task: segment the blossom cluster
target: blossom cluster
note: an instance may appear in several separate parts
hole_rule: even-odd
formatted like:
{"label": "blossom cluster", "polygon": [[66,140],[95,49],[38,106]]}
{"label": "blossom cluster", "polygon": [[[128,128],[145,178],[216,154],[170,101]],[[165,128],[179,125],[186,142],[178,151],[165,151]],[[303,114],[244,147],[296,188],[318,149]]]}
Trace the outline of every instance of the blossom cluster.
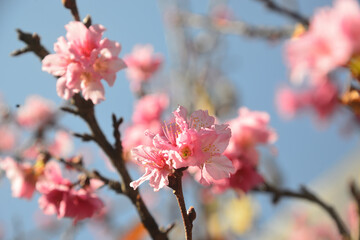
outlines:
{"label": "blossom cluster", "polygon": [[131,53],[124,56],[124,60],[127,66],[126,73],[127,76],[130,81],[130,86],[133,92],[138,92],[141,90],[142,84],[149,81],[149,80],[158,70],[162,64],[163,60],[162,56],[159,54],[154,54],[154,50],[152,45],[147,44],[145,45],[136,45],[133,49]]}
{"label": "blossom cluster", "polygon": [[46,162],[43,158],[39,158],[34,165],[28,162],[21,163],[16,161],[10,157],[0,160],[0,169],[4,170],[11,183],[13,197],[31,199],[35,191],[36,191],[42,194],[38,201],[39,201],[39,205],[45,214],[51,215],[56,214],[60,218],[66,217],[73,218],[74,222],[75,223],[80,220],[91,217],[98,213],[104,206],[103,202],[94,192],[100,184],[97,182],[90,182],[90,184],[79,189],[75,189],[75,185],[68,179],[62,177],[60,166],[55,161]]}
{"label": "blossom cluster", "polygon": [[197,180],[201,183],[207,185],[217,180],[229,177],[235,170],[231,162],[223,153],[228,145],[231,135],[231,131],[227,124],[215,124],[215,118],[208,115],[208,111],[198,110],[188,116],[187,110],[180,105],[173,113],[173,118],[164,124],[162,133],[152,133],[148,131],[146,134],[153,140],[151,146],[141,145],[133,148],[131,152],[134,159],[138,161],[145,169],[145,174],[139,179],[130,184],[135,189],[146,180],[149,180],[151,186],[157,191],[161,188],[169,184],[168,176],[176,169],[185,168],[189,168],[189,170],[198,172]]}
{"label": "blossom cluster", "polygon": [[152,141],[150,138],[144,137],[144,132],[147,130],[156,133],[161,132],[162,128],[162,124],[161,119],[162,114],[168,106],[169,102],[168,96],[164,94],[149,94],[151,95],[146,95],[140,99],[139,99],[134,108],[132,119],[132,124],[127,127],[124,132],[124,137],[122,141],[123,147],[126,153],[130,152],[131,148],[141,145],[150,145]]}
{"label": "blossom cluster", "polygon": [[277,134],[273,129],[269,127],[270,116],[265,112],[250,111],[250,110],[244,107],[239,109],[237,118],[233,119],[228,122],[232,132],[232,136],[230,140],[229,145],[224,153],[231,161],[236,171],[230,175],[230,177],[219,180],[215,182],[213,187],[215,191],[221,192],[230,188],[246,192],[264,181],[263,177],[257,171],[259,160],[258,146],[274,143],[277,138]]}
{"label": "blossom cluster", "polygon": [[88,28],[81,22],[71,22],[64,27],[67,29],[66,40],[62,35],[54,45],[55,54],[47,55],[43,60],[43,64],[42,69],[58,77],[56,89],[59,96],[68,100],[76,93],[81,93],[86,100],[90,99],[95,105],[105,99],[104,92],[104,88],[101,82],[102,78],[107,82],[109,86],[113,86],[116,78],[116,72],[126,67],[125,63],[118,56],[121,50],[121,44],[106,38],[102,39],[102,36],[105,29],[102,25],[93,25]]}
{"label": "blossom cluster", "polygon": [[310,75],[312,83],[315,84],[324,81],[329,73],[339,67],[349,66],[350,63],[356,61],[355,57],[359,55],[360,51],[360,7],[356,0],[336,0],[333,8],[322,8],[317,11],[311,22],[308,30],[299,36],[289,41],[286,47],[286,55],[291,71],[291,78],[295,80],[301,79],[306,74]]}

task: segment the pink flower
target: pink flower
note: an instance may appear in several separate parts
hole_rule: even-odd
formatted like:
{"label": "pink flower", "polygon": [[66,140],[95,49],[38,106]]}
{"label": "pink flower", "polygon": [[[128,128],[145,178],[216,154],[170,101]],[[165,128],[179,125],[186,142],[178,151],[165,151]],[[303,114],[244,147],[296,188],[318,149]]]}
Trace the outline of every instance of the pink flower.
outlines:
{"label": "pink flower", "polygon": [[20,107],[17,113],[17,120],[20,125],[26,127],[39,127],[43,125],[51,123],[54,119],[55,115],[55,104],[48,100],[36,95],[32,95],[27,98],[24,105]]}
{"label": "pink flower", "polygon": [[164,137],[157,135],[154,138],[154,145],[162,149],[166,149],[172,161],[172,165],[177,168],[192,166],[199,168],[201,173],[199,181],[203,184],[208,184],[214,179],[219,179],[227,177],[234,169],[229,159],[222,154],[228,145],[231,135],[231,131],[226,124],[215,124],[215,118],[208,115],[208,111],[199,110],[194,112],[188,117],[187,110],[179,105],[177,110],[173,113],[175,122],[171,122],[164,127]]}
{"label": "pink flower", "polygon": [[155,94],[151,95],[147,95],[141,98],[137,103],[134,109],[134,112],[132,117],[132,121],[137,124],[138,123],[149,123],[154,120],[159,121],[161,118],[161,116],[164,111],[168,106],[169,102],[167,95],[163,94]]}
{"label": "pink flower", "polygon": [[51,145],[47,147],[47,149],[53,157],[54,156],[58,156],[63,157],[68,155],[72,152],[73,148],[73,143],[70,134],[65,131],[61,130],[57,131],[54,137],[54,141]]}
{"label": "pink flower", "polygon": [[236,172],[233,174],[231,174],[230,178],[222,179],[218,181],[216,181],[214,185],[213,190],[220,193],[230,188],[236,189],[240,190],[244,192],[248,192],[249,191],[260,184],[264,182],[263,178],[257,171],[248,161],[244,161],[239,159],[235,159],[235,160],[238,164]]}
{"label": "pink flower", "polygon": [[341,240],[342,238],[332,225],[331,225],[327,223],[311,223],[306,215],[302,214],[296,218],[296,221],[290,235],[288,239],[291,240],[316,240],[320,239],[333,240]]}
{"label": "pink flower", "polygon": [[308,89],[301,92],[295,92],[289,88],[281,89],[277,94],[276,100],[277,106],[281,114],[287,117],[293,117],[297,113],[309,109],[313,110],[316,114],[319,120],[323,121],[327,119],[333,115],[336,111],[338,106],[338,96],[339,92],[338,87],[329,80],[324,80],[312,86]]}
{"label": "pink flower", "polygon": [[36,184],[36,188],[42,195],[39,199],[39,205],[43,212],[48,215],[55,214],[60,218],[67,217],[74,219],[74,224],[83,219],[92,217],[99,212],[104,206],[103,202],[96,196],[91,187],[84,189],[75,190],[70,181],[62,177],[60,167],[54,162],[49,162],[46,166],[44,174],[44,179]]}
{"label": "pink flower", "polygon": [[141,145],[151,145],[152,143],[152,139],[146,136],[145,133],[147,131],[155,133],[161,132],[162,130],[162,125],[160,121],[153,121],[149,123],[137,124],[135,124],[131,125],[125,129],[124,133],[124,137],[122,141],[124,150],[127,152],[131,150],[131,148]]}
{"label": "pink flower", "polygon": [[298,111],[304,107],[304,105],[307,105],[309,101],[308,96],[308,94],[300,94],[295,92],[290,88],[282,88],[277,91],[276,96],[276,105],[281,115],[285,117],[286,118],[291,118],[295,116]]}
{"label": "pink flower", "polygon": [[230,140],[229,145],[225,153],[228,156],[236,158],[240,156],[245,156],[252,162],[256,165],[257,163],[257,155],[258,154],[254,153],[254,148],[259,144],[267,144],[275,142],[277,138],[277,134],[273,129],[269,127],[270,116],[265,112],[251,111],[244,107],[239,109],[239,116],[236,118],[228,122],[232,131],[232,136]]}
{"label": "pink flower", "polygon": [[234,20],[235,19],[234,14],[230,7],[224,4],[219,4],[215,6],[214,6],[211,12],[211,15],[215,24],[221,26],[226,24],[230,21]]}
{"label": "pink flower", "polygon": [[159,68],[162,63],[162,56],[157,54],[153,54],[154,51],[152,46],[149,44],[145,45],[136,45],[133,49],[132,53],[124,57],[125,62],[128,67],[127,71],[126,69],[127,76],[131,81],[131,86],[132,90],[136,92],[140,90],[142,82],[147,82]]}
{"label": "pink flower", "polygon": [[153,146],[138,146],[132,150],[133,157],[145,167],[146,171],[145,175],[138,180],[133,182],[131,186],[136,187],[146,180],[150,180],[150,185],[154,187],[156,191],[160,188],[168,184],[167,176],[175,169],[186,167],[193,167],[198,173],[198,179],[200,183],[207,185],[216,180],[229,177],[230,173],[234,173],[234,168],[230,160],[222,154],[225,150],[231,136],[231,131],[226,124],[219,125],[214,123],[216,119],[208,115],[207,111],[197,110],[188,117],[186,108],[179,106],[177,110],[173,112],[174,118],[163,127],[163,134],[153,134],[148,131],[147,135],[153,139]]}
{"label": "pink flower", "polygon": [[265,112],[251,111],[244,107],[239,109],[239,116],[236,118],[227,122],[232,130],[232,135],[229,144],[224,154],[231,160],[235,170],[230,176],[229,178],[214,181],[213,190],[216,192],[221,192],[231,188],[240,190],[247,192],[264,181],[263,177],[257,172],[257,167],[259,158],[259,154],[256,148],[260,145],[272,144],[277,138],[276,132],[269,126],[270,116]]}
{"label": "pink flower", "polygon": [[158,191],[161,188],[168,185],[169,183],[168,179],[168,175],[172,173],[171,166],[167,162],[168,159],[164,152],[158,149],[151,147],[142,145],[132,149],[131,153],[134,159],[140,163],[145,168],[146,172],[142,177],[137,180],[130,183],[130,186],[135,189],[141,184],[145,181],[149,180],[150,186],[154,188],[154,191]]}
{"label": "pink flower", "polygon": [[1,126],[0,127],[0,137],[1,135],[0,142],[0,152],[12,150],[16,143],[16,136],[13,129],[9,126],[3,125]]}
{"label": "pink flower", "polygon": [[57,81],[57,92],[59,96],[65,99],[70,99],[74,93],[81,92],[86,100],[90,99],[95,104],[105,99],[104,94],[104,88],[100,80],[103,79],[107,82],[109,86],[113,86],[116,78],[116,72],[126,67],[125,63],[118,57],[121,50],[121,45],[116,42],[108,40],[107,38],[101,39],[105,28],[101,25],[93,25],[88,28],[80,22],[71,22],[65,26],[67,32],[66,36],[67,40],[63,37],[58,38],[58,42],[54,44],[54,48],[55,54],[50,54],[43,59],[43,65],[42,69],[56,76],[60,77]]}
{"label": "pink flower", "polygon": [[330,72],[339,67],[346,65],[354,54],[358,53],[360,49],[360,11],[358,3],[353,0],[336,0],[333,8],[323,8],[317,11],[310,25],[308,32],[298,38],[290,40],[286,47],[286,55],[291,71],[291,78],[297,80],[301,79],[305,74],[309,74],[315,84]]}
{"label": "pink flower", "polygon": [[0,162],[0,168],[6,172],[7,177],[11,182],[12,193],[13,197],[31,199],[33,194],[35,190],[35,185],[39,177],[42,173],[42,165],[35,165],[35,168],[28,163],[19,163],[9,157],[8,157]]}
{"label": "pink flower", "polygon": [[157,133],[161,132],[162,128],[161,120],[161,116],[165,109],[167,108],[169,100],[165,94],[155,94],[153,95],[147,95],[139,100],[136,105],[134,111],[132,118],[133,124],[127,127],[125,130],[123,142],[123,146],[126,152],[132,148],[141,145],[151,145],[152,140],[144,135],[145,131],[147,130],[150,132]]}

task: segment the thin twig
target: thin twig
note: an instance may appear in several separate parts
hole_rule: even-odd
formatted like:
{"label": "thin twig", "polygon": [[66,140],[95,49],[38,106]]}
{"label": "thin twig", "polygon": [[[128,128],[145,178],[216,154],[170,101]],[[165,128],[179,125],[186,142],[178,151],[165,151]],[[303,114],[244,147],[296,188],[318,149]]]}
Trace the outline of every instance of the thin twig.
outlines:
{"label": "thin twig", "polygon": [[[355,181],[352,181],[350,184],[350,191],[352,195],[352,196],[356,202],[357,214],[360,220],[360,191]],[[360,221],[358,221],[358,230],[359,234],[358,235],[358,239],[360,240]]]}
{"label": "thin twig", "polygon": [[93,136],[89,134],[85,133],[84,134],[76,133],[72,133],[72,135],[81,139],[81,140],[85,142],[89,141],[93,141],[95,140]]}
{"label": "thin twig", "polygon": [[115,141],[114,148],[120,153],[122,153],[123,147],[122,149],[121,136],[119,128],[123,121],[123,118],[119,118],[118,120],[115,114],[112,114],[112,120],[113,130],[113,134]]}
{"label": "thin twig", "polygon": [[306,26],[309,26],[309,22],[308,18],[302,15],[298,12],[284,7],[272,0],[256,0],[263,3],[264,3],[267,8],[273,11],[289,17],[301,23]]}
{"label": "thin twig", "polygon": [[62,2],[65,8],[69,9],[70,10],[73,17],[75,21],[80,21],[80,18],[76,2],[76,0],[62,0]]}
{"label": "thin twig", "polygon": [[[103,132],[99,126],[95,115],[93,102],[84,100],[78,93],[73,96],[72,103],[77,109],[75,110],[65,107],[61,109],[82,118],[88,125],[94,138],[94,140],[106,154],[123,180],[121,184],[121,190],[123,194],[129,197],[129,198],[135,206],[142,222],[152,238],[158,240],[168,240],[167,232],[161,231],[157,223],[149,211],[138,191],[129,186],[132,180],[128,171],[126,168],[122,153],[113,147],[106,138]],[[41,60],[49,53],[40,43],[40,38],[36,35],[39,41],[28,41],[28,39],[23,37],[19,37],[20,40],[25,42],[32,50]],[[19,29],[21,36],[25,35]],[[28,38],[28,35],[24,36]]]}
{"label": "thin twig", "polygon": [[119,194],[122,193],[121,184],[119,181],[116,181],[108,178],[99,173],[97,170],[91,171],[87,170],[81,163],[78,163],[67,161],[65,159],[52,156],[49,155],[49,153],[44,153],[50,156],[49,157],[54,159],[64,164],[65,165],[75,169],[80,172],[84,173],[88,179],[96,179],[100,180],[112,190]]}
{"label": "thin twig", "polygon": [[293,33],[294,27],[292,26],[288,26],[280,28],[274,28],[262,26],[255,26],[251,25],[239,20],[234,21],[230,20],[225,21],[221,24],[216,24],[216,21],[213,20],[213,18],[203,15],[191,13],[192,12],[178,11],[177,15],[179,22],[185,26],[196,28],[205,29],[210,27],[220,33],[225,34],[232,34],[245,36],[249,37],[264,38],[269,40],[273,40],[287,38]]}
{"label": "thin twig", "polygon": [[285,197],[296,198],[306,200],[314,203],[318,205],[325,210],[328,214],[335,222],[339,232],[345,240],[351,239],[349,231],[341,218],[338,214],[333,207],[326,203],[318,197],[313,193],[311,192],[304,186],[301,187],[299,192],[291,190],[285,189],[279,189],[265,182],[263,185],[257,188],[253,189],[253,191],[258,192],[265,193],[269,193],[273,195],[273,203],[276,204],[281,198]]}
{"label": "thin twig", "polygon": [[[136,207],[142,222],[149,233],[153,239],[168,239],[167,234],[161,231],[160,230],[158,225],[146,206],[138,191],[129,186],[132,180],[126,168],[124,158],[123,160],[122,152],[112,146],[107,139],[104,134],[99,125],[95,116],[95,112],[94,105],[91,101],[87,101],[78,94],[75,94],[73,98],[73,105],[77,107],[78,116],[82,118],[87,124],[95,141],[99,146],[107,155],[121,177],[122,179],[122,191],[125,195],[129,197],[132,202]],[[122,123],[118,120],[115,125]]]}
{"label": "thin twig", "polygon": [[33,52],[42,60],[45,56],[49,54],[49,53],[41,44],[39,35],[36,33],[30,34],[32,33],[26,33],[19,29],[16,29],[16,30],[18,34],[18,38],[19,40],[24,42],[27,46],[21,49],[13,51],[10,55],[13,56],[18,56],[24,53],[29,52]]}
{"label": "thin twig", "polygon": [[194,221],[196,217],[196,213],[194,207],[191,206],[187,212],[182,188],[182,178],[184,169],[176,169],[174,173],[168,177],[169,179],[169,183],[168,187],[173,188],[173,192],[176,197],[181,213],[184,225],[185,232],[186,238],[187,240],[191,240],[192,239],[192,235],[193,221]]}

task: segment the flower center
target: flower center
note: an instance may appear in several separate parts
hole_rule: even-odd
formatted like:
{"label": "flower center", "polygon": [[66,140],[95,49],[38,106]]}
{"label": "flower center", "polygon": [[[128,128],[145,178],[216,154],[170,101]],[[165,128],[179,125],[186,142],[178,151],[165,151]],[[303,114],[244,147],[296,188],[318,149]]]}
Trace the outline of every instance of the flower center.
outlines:
{"label": "flower center", "polygon": [[88,72],[83,72],[82,74],[81,72],[80,79],[82,80],[84,85],[86,86],[91,82],[93,78],[92,79],[92,74]]}
{"label": "flower center", "polygon": [[108,66],[107,62],[104,61],[99,58],[98,58],[93,65],[93,67],[94,71],[99,72],[106,72],[108,70]]}
{"label": "flower center", "polygon": [[189,158],[192,154],[191,149],[187,146],[185,146],[180,149],[181,157],[185,160]]}

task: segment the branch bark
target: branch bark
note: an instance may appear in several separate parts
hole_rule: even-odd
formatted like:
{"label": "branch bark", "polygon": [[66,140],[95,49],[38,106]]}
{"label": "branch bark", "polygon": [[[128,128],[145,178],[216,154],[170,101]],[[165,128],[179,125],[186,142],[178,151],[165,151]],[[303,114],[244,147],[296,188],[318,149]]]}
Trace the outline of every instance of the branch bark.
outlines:
{"label": "branch bark", "polygon": [[[78,109],[74,110],[66,107],[62,109],[82,118],[87,124],[91,132],[91,137],[107,155],[116,169],[122,179],[121,188],[121,192],[128,197],[135,206],[142,222],[152,238],[158,240],[168,240],[167,232],[161,231],[157,223],[147,208],[138,191],[130,187],[132,180],[126,168],[122,154],[121,142],[119,138],[115,140],[117,147],[113,147],[108,141],[100,127],[95,116],[95,112],[93,102],[84,100],[78,93],[72,98],[72,104]],[[27,47],[33,52],[42,60],[49,52],[40,44],[40,37],[36,34],[25,33],[20,30],[18,30],[20,40],[27,44]],[[120,125],[120,119],[115,123]],[[120,133],[113,133],[120,137]]]}
{"label": "branch bark", "polygon": [[302,199],[316,204],[320,207],[323,208],[326,213],[332,218],[336,225],[340,234],[341,234],[344,240],[350,240],[351,236],[348,229],[343,221],[333,207],[326,203],[309,190],[304,186],[301,186],[300,191],[297,192],[292,190],[284,189],[279,189],[265,182],[263,185],[257,188],[253,189],[254,192],[266,193],[274,195],[272,200],[274,204],[278,203],[280,199],[285,197],[292,198]]}
{"label": "branch bark", "polygon": [[288,9],[278,4],[273,0],[256,0],[263,3],[269,9],[280,14],[287,16],[295,20],[296,21],[301,23],[306,26],[309,26],[309,22],[308,18],[300,14],[300,13],[290,9]]}
{"label": "branch bark", "polygon": [[176,197],[181,213],[183,221],[185,231],[186,239],[188,240],[192,240],[192,236],[193,222],[194,221],[196,217],[196,213],[194,207],[191,206],[187,212],[182,188],[182,178],[183,174],[182,172],[187,168],[182,168],[184,169],[176,169],[173,174],[168,177],[169,179],[169,183],[168,187],[173,188],[173,192]]}

